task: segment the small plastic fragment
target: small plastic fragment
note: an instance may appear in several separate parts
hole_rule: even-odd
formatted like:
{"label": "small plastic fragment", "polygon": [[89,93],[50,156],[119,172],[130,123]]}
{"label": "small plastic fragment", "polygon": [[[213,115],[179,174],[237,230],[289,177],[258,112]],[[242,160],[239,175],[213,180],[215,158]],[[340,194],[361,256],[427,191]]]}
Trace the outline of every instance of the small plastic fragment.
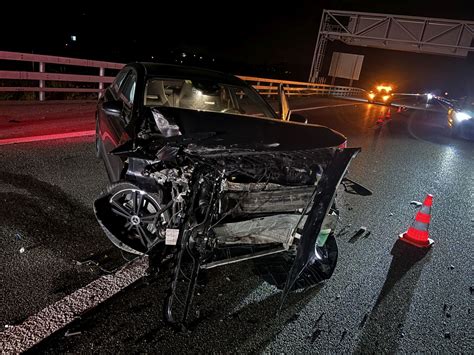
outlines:
{"label": "small plastic fragment", "polygon": [[66,337],[78,335],[82,334],[82,332],[80,331],[73,332],[69,332],[69,330],[67,330],[64,335]]}

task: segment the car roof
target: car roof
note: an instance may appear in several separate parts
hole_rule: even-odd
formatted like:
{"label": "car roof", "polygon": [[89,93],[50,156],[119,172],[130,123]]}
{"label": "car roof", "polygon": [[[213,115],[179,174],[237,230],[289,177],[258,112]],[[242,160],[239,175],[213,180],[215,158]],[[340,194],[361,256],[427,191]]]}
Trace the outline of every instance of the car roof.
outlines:
{"label": "car roof", "polygon": [[137,62],[126,65],[129,66],[134,67],[140,71],[143,71],[144,75],[148,77],[159,77],[178,78],[200,80],[207,80],[216,81],[223,84],[236,85],[243,85],[248,86],[244,81],[233,75],[224,73],[222,72],[194,67],[167,64],[144,62]]}

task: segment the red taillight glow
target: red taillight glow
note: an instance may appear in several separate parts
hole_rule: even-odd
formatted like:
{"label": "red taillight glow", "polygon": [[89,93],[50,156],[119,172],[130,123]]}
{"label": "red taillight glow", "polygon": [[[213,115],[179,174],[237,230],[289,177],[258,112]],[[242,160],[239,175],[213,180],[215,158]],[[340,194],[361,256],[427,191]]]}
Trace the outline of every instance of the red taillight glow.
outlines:
{"label": "red taillight glow", "polygon": [[0,139],[0,145],[5,145],[19,143],[24,143],[40,141],[70,138],[89,136],[95,135],[95,130],[86,130],[88,131],[71,132],[45,135],[41,135],[25,137],[19,137],[3,139]]}
{"label": "red taillight glow", "polygon": [[347,148],[347,139],[346,141],[338,146],[338,148],[342,149]]}

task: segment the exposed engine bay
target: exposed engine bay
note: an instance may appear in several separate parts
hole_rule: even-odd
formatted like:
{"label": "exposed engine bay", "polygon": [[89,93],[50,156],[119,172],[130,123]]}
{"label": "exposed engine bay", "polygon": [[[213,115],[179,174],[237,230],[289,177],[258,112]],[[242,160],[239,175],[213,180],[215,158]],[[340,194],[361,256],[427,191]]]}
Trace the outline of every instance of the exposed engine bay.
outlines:
{"label": "exposed engine bay", "polygon": [[[204,146],[193,144],[174,143],[162,144],[155,154],[155,159],[139,157],[134,154],[128,155],[125,181],[112,185],[94,203],[97,219],[111,241],[118,247],[130,253],[159,255],[159,260],[173,260],[172,280],[165,308],[165,317],[169,322],[182,324],[187,320],[198,273],[202,270],[277,253],[287,252],[295,255],[295,270],[287,281],[284,292],[289,292],[303,273],[309,270],[316,282],[329,278],[334,270],[337,259],[337,248],[333,233],[336,227],[338,211],[334,203],[335,192],[351,158],[357,153],[358,149],[325,148],[290,151],[262,151],[221,146]],[[303,243],[312,250],[310,254],[299,252]],[[239,251],[239,247],[245,247],[246,252]],[[182,282],[184,276],[186,287]]]}

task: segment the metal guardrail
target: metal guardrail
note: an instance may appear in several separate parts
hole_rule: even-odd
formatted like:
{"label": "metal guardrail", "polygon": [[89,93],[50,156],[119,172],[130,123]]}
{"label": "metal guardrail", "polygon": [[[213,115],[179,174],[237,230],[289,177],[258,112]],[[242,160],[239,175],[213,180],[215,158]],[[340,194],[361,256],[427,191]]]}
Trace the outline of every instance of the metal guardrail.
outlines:
{"label": "metal guardrail", "polygon": [[[24,53],[0,51],[0,60],[27,62],[38,63],[39,71],[20,71],[0,70],[0,82],[5,79],[18,80],[38,81],[38,87],[26,86],[0,86],[0,92],[39,92],[39,100],[44,101],[46,92],[97,93],[100,95],[104,89],[104,85],[112,82],[114,77],[104,75],[106,69],[113,70],[120,70],[125,64],[118,63],[72,58]],[[288,95],[293,96],[303,96],[314,95],[344,97],[359,97],[365,95],[365,90],[359,88],[313,83],[291,81],[244,76],[237,76],[252,85],[258,91],[263,95],[277,95],[279,84],[282,84]],[[56,73],[46,71],[46,64],[95,68],[99,68],[99,75],[84,75],[78,74]],[[98,88],[62,87],[49,87],[45,84],[49,81],[56,81],[72,83],[93,83],[98,84]]]}
{"label": "metal guardrail", "polygon": [[329,96],[350,97],[359,97],[365,95],[366,91],[360,88],[313,83],[292,81],[244,76],[237,76],[241,79],[253,85],[253,87],[263,95],[276,95],[278,92],[278,88],[279,84],[283,84],[283,86],[288,95],[296,95],[300,96],[315,95]]}
{"label": "metal guardrail", "polygon": [[[124,64],[101,61],[89,60],[54,56],[12,52],[0,51],[0,60],[27,62],[38,63],[39,72],[29,71],[12,71],[0,70],[0,79],[27,80],[39,81],[38,87],[29,87],[25,86],[13,87],[0,86],[0,92],[39,92],[39,101],[45,101],[45,92],[65,92],[96,93],[100,94],[104,89],[104,83],[111,83],[114,79],[114,77],[104,75],[106,69],[120,70]],[[82,67],[90,67],[99,69],[99,76],[46,72],[46,64],[51,64]],[[68,88],[64,87],[58,88],[45,86],[47,81],[94,83],[98,84],[98,89],[73,87]]]}

